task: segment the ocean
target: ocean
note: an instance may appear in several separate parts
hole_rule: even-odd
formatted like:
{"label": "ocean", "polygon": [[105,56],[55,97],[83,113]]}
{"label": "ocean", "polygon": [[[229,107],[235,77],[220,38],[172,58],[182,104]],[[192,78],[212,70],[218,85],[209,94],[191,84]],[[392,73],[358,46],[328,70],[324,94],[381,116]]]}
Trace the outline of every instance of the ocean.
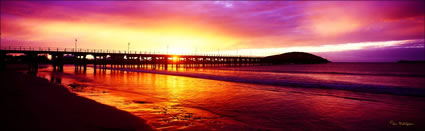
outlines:
{"label": "ocean", "polygon": [[66,86],[69,90],[79,95],[116,108],[127,111],[148,121],[150,125],[160,130],[178,130],[182,129],[191,130],[417,130],[424,129],[425,121],[425,67],[423,63],[330,63],[328,64],[291,65],[227,67],[149,69],[116,69],[96,70],[92,67],[88,67],[87,72],[75,71],[73,65],[65,65],[63,73],[53,72],[51,66],[40,70],[36,75],[47,79],[54,83],[59,83]]}

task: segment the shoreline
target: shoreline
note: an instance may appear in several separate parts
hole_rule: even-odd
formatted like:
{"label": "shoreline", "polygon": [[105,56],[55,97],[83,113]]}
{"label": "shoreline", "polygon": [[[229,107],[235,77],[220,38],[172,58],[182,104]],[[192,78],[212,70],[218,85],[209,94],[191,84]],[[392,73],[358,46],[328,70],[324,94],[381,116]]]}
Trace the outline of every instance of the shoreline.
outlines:
{"label": "shoreline", "polygon": [[0,110],[4,113],[2,127],[1,125],[0,130],[154,130],[150,125],[146,124],[146,120],[144,120],[127,112],[123,111],[111,106],[105,105],[77,95],[69,91],[62,85],[49,83],[47,79],[41,78],[18,72],[12,71],[0,72],[0,83],[2,83],[3,95],[1,95],[2,107]]}

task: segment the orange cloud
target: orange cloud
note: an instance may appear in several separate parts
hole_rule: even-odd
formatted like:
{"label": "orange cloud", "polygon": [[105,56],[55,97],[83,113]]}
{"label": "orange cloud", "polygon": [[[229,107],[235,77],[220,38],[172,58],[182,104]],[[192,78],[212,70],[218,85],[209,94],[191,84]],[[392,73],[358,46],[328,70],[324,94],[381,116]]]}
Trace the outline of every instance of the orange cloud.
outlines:
{"label": "orange cloud", "polygon": [[[28,41],[22,46],[40,46],[73,47],[74,38],[78,38],[80,48],[126,49],[128,42],[132,43],[130,48],[134,50],[147,51],[160,51],[164,52],[169,51],[177,53],[202,52],[213,52],[219,50],[230,50],[264,48],[274,48],[279,49],[283,48],[308,47],[314,48],[326,45],[336,45],[350,43],[360,44],[366,42],[374,42],[423,39],[424,29],[424,23],[423,4],[416,2],[391,2],[356,1],[344,2],[323,1],[283,2],[276,1],[268,2],[247,2],[239,1],[229,2],[195,1],[175,2],[129,1],[120,2],[112,1],[66,1],[56,2],[2,1],[1,16],[2,45],[17,45],[15,41]],[[264,50],[258,50],[259,55]]]}

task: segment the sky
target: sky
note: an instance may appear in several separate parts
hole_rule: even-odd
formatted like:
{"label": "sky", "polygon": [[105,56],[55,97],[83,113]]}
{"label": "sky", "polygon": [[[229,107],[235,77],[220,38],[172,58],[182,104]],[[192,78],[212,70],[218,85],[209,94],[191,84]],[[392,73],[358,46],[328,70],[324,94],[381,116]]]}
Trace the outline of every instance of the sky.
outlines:
{"label": "sky", "polygon": [[312,53],[336,62],[391,62],[401,60],[425,60],[424,45],[424,1],[268,1],[263,1],[102,1],[1,1],[1,48],[22,46],[29,47],[75,48],[75,39],[77,39],[77,48],[90,49],[126,50],[148,52],[183,54],[208,54],[264,56],[296,51]]}

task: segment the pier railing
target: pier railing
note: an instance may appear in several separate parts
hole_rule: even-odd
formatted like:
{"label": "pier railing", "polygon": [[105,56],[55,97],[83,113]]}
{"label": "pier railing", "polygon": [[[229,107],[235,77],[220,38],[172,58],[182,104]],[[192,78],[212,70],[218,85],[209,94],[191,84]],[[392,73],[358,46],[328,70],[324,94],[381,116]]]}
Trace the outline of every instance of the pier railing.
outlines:
{"label": "pier railing", "polygon": [[227,54],[209,53],[170,53],[163,51],[146,51],[126,50],[120,50],[100,49],[93,49],[75,48],[71,48],[51,47],[42,47],[22,46],[8,46],[6,47],[1,47],[0,50],[4,51],[31,52],[31,51],[38,52],[51,52],[72,53],[101,53],[122,54],[133,54],[154,55],[169,55],[190,56],[206,56],[215,57],[213,56],[222,57],[250,57],[254,58],[259,56],[238,55]]}

